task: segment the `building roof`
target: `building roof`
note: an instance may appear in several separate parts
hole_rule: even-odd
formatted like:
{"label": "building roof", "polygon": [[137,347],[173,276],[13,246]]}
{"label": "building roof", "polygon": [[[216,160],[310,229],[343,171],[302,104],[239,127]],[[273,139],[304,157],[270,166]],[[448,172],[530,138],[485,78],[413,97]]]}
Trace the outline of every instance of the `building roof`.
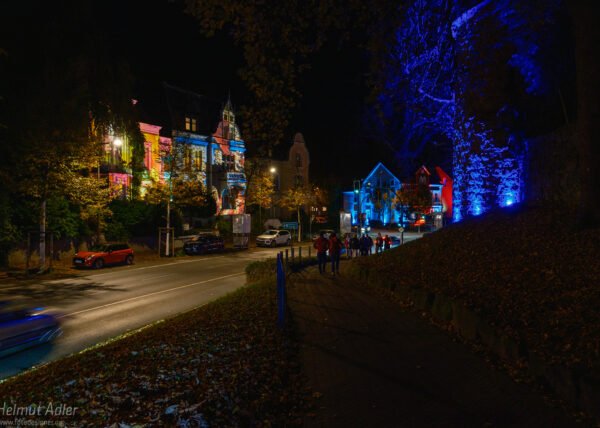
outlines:
{"label": "building roof", "polygon": [[217,101],[191,91],[183,89],[167,83],[163,81],[163,86],[167,104],[171,120],[171,125],[173,129],[183,129],[184,117],[189,116],[197,119],[196,132],[205,135],[211,135],[216,131],[222,116],[223,107],[221,103]]}
{"label": "building roof", "polygon": [[399,182],[400,182],[397,177],[393,174],[392,174],[388,168],[383,165],[383,163],[379,162],[364,180],[367,183],[378,170],[383,169],[388,174]]}

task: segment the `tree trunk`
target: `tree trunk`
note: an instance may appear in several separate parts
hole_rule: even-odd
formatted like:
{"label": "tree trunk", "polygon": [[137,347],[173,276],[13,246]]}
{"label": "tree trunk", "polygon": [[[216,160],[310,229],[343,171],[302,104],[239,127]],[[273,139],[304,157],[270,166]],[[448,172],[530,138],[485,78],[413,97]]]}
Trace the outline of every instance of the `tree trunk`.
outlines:
{"label": "tree trunk", "polygon": [[577,105],[576,146],[578,154],[581,191],[578,207],[577,224],[578,228],[600,227],[600,134],[599,130],[600,122],[600,83],[598,79],[600,75],[600,57],[598,47],[600,43],[600,10],[592,0],[572,0],[567,2],[571,14],[575,38]]}
{"label": "tree trunk", "polygon": [[300,207],[298,207],[297,210],[298,229],[298,242],[301,242],[302,230],[301,220],[300,215]]}
{"label": "tree trunk", "polygon": [[40,209],[39,230],[39,260],[40,266],[39,271],[42,272],[45,270],[46,258],[45,259],[46,247],[46,198],[41,203]]}

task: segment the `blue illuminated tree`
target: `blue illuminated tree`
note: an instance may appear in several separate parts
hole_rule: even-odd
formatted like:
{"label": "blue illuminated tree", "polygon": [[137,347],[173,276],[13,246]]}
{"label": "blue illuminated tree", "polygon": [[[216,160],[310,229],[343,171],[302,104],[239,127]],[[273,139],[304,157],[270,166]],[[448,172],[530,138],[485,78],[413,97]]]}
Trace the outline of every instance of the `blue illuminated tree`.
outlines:
{"label": "blue illuminated tree", "polygon": [[547,99],[555,94],[560,72],[555,65],[560,63],[555,47],[557,30],[551,30],[560,6],[559,0],[521,2],[514,0],[467,2],[439,0],[431,1],[413,0],[405,10],[405,16],[381,73],[385,80],[378,98],[382,132],[397,152],[397,157],[406,164],[417,159],[428,146],[434,146],[438,151],[450,146],[446,156],[451,157],[454,182],[454,215],[456,220],[469,216],[478,215],[493,207],[511,205],[523,199],[524,164],[527,136],[549,131],[538,111],[548,112]]}

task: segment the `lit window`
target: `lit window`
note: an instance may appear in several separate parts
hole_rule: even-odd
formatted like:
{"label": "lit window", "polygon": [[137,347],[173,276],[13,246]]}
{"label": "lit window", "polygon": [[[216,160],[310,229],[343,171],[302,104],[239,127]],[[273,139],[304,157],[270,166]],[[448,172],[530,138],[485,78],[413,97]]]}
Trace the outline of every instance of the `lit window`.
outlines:
{"label": "lit window", "polygon": [[192,118],[191,121],[191,131],[194,132],[195,132],[197,128],[196,119]]}
{"label": "lit window", "polygon": [[186,147],[184,155],[184,167],[187,169],[191,168],[192,162],[192,153],[190,149]]}
{"label": "lit window", "polygon": [[203,169],[202,168],[202,152],[198,150],[198,151],[195,152],[195,167],[199,170]]}
{"label": "lit window", "polygon": [[191,118],[187,117],[185,117],[185,129],[186,131],[190,131],[191,129]]}

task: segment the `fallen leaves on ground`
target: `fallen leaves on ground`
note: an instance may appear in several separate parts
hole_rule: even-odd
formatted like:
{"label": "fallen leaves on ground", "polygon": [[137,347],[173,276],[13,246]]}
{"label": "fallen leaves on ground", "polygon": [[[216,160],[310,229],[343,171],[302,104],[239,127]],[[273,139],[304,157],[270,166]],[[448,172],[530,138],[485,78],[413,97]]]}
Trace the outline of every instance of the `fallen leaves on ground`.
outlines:
{"label": "fallen leaves on ground", "polygon": [[305,392],[300,384],[296,345],[276,327],[275,284],[265,282],[247,287],[208,305],[99,348],[58,361],[0,384],[0,395],[4,402],[24,406],[34,403],[60,403],[78,407],[74,417],[58,417],[70,426],[170,426],[191,427],[264,426],[300,425]]}
{"label": "fallen leaves on ground", "polygon": [[538,352],[547,362],[598,370],[600,366],[600,241],[600,229],[576,230],[574,226],[575,214],[567,209],[552,207],[522,207],[500,210],[450,226],[416,241],[375,257],[356,259],[353,268],[369,272],[369,281],[390,288],[417,286],[460,299],[507,335],[525,341],[529,349]]}

